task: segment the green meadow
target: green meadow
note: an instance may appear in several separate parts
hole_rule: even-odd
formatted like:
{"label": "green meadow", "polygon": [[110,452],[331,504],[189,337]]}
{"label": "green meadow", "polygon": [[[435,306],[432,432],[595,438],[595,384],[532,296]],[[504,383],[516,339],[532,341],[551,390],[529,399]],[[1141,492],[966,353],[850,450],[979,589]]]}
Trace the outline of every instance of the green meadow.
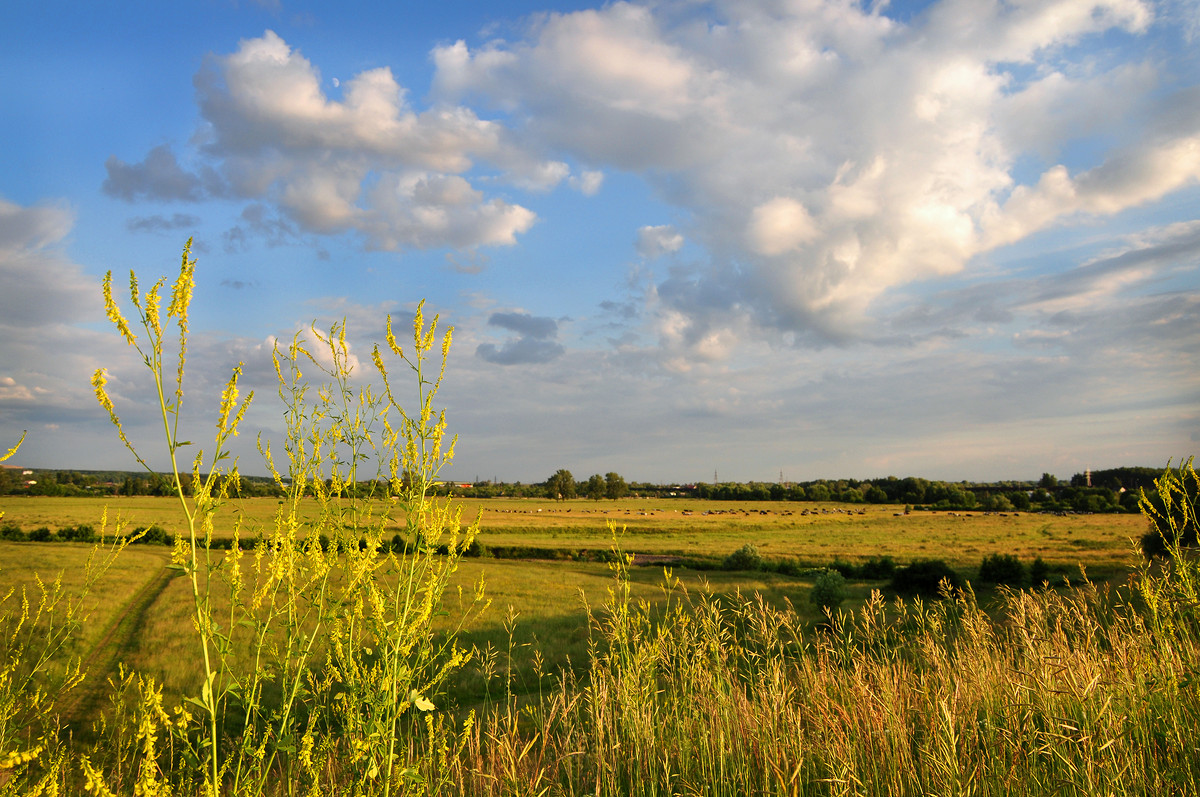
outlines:
{"label": "green meadow", "polygon": [[[460,638],[478,652],[452,684],[455,698],[469,703],[501,689],[527,695],[564,670],[581,671],[588,662],[589,618],[605,604],[614,583],[610,566],[593,558],[614,545],[614,528],[622,550],[635,556],[628,572],[632,599],[653,604],[664,599],[664,567],[689,591],[712,595],[762,594],[771,606],[791,606],[810,628],[824,618],[807,600],[813,571],[839,560],[853,562],[889,555],[901,566],[917,559],[944,559],[971,582],[986,604],[995,589],[976,578],[981,560],[991,554],[1013,554],[1028,564],[1040,556],[1060,578],[1122,583],[1140,562],[1133,544],[1148,525],[1141,515],[1062,515],[923,512],[904,515],[903,507],[777,502],[731,503],[682,499],[595,501],[584,500],[478,499],[458,502],[464,518],[480,518],[481,557],[461,559],[446,610],[454,613],[456,597],[482,581],[489,607],[471,618]],[[171,558],[168,546],[135,544],[125,548],[86,605],[90,616],[73,649],[114,672],[121,665],[153,676],[177,698],[195,690],[203,674],[190,626],[193,609],[189,583],[174,574],[159,586]],[[109,533],[133,534],[149,525],[183,533],[178,499],[155,497],[80,498],[22,497],[6,502],[4,522],[28,530],[92,524],[99,533],[105,516]],[[62,578],[65,589],[79,588],[92,545],[68,542],[0,542],[0,588],[33,588],[35,572],[45,579]],[[223,508],[226,517],[240,519],[242,537],[253,538],[272,526],[280,502],[261,498],[231,502]],[[802,565],[800,574],[720,569],[725,556],[747,544],[755,546],[767,563],[789,561]],[[889,593],[887,580],[850,580],[842,609],[856,611],[876,589]],[[315,500],[301,504],[301,515],[312,520],[319,514]],[[232,535],[232,521],[214,530],[217,539]],[[402,530],[402,518],[384,529],[384,538]],[[109,633],[123,619],[128,626],[117,640]],[[489,557],[489,549],[501,550],[507,558]],[[150,586],[158,587],[151,597],[141,593]],[[77,725],[95,717],[75,716]]]}
{"label": "green meadow", "polygon": [[[467,502],[464,512],[484,519],[477,539],[488,545],[539,550],[544,558],[461,558],[443,598],[444,615],[434,628],[448,629],[469,615],[457,638],[473,654],[438,691],[439,725],[406,730],[404,754],[415,770],[404,794],[916,794],[1198,793],[1194,742],[1180,723],[1200,720],[1200,698],[1188,679],[1196,663],[1195,616],[1177,618],[1170,635],[1152,635],[1143,592],[1120,597],[1123,582],[1154,578],[1131,544],[1147,527],[1146,517],[1122,515],[904,514],[901,507],[775,504],[739,507],[690,501],[490,501]],[[98,743],[141,710],[124,672],[157,685],[162,705],[186,705],[204,681],[190,583],[170,565],[170,547],[134,544],[115,557],[83,605],[86,618],[59,656],[81,660],[88,676],[61,701],[59,725],[77,744]],[[850,581],[833,626],[808,600],[814,575],[709,568],[745,544],[756,545],[766,560],[792,558],[812,565],[889,554],[901,565],[913,558],[943,558],[973,582],[983,555],[1041,556],[1075,581],[1043,592],[998,590],[984,585],[943,601],[896,596],[885,581]],[[4,507],[8,524],[56,529],[99,517],[172,528],[177,500],[139,498],[94,502],[89,499],[19,499]],[[18,595],[57,579],[67,594],[83,586],[93,545],[67,542],[0,542],[0,585]],[[242,515],[244,529],[271,522],[277,504],[258,499],[223,508]],[[615,543],[634,556],[629,566],[571,558]],[[263,793],[289,793],[305,776],[278,763],[281,780]],[[131,763],[105,783],[133,787],[147,774]],[[127,726],[126,751],[135,761],[139,736]],[[214,615],[230,610],[226,593],[215,590]],[[470,608],[470,596],[480,583],[489,605]],[[60,769],[56,775],[69,792],[81,785]],[[1168,602],[1177,587],[1152,581]],[[158,770],[160,787],[172,782],[170,768]],[[248,554],[239,565],[248,578],[254,569]],[[1080,581],[1080,570],[1103,575],[1090,583]],[[346,777],[331,769],[327,783]]]}
{"label": "green meadow", "polygon": [[[553,500],[493,498],[456,500],[452,504],[462,510],[463,523],[480,518],[479,542],[486,547],[508,546],[557,550],[565,556],[578,551],[606,551],[611,544],[610,524],[622,528],[628,549],[639,554],[686,557],[715,562],[744,545],[753,543],[766,558],[794,558],[819,565],[840,557],[854,561],[887,554],[902,563],[920,558],[942,558],[967,572],[989,553],[1013,554],[1028,561],[1040,556],[1048,562],[1113,572],[1134,564],[1136,541],[1147,529],[1141,515],[950,512],[923,511],[904,514],[902,506],[795,502],[732,502],[685,499]],[[131,534],[152,525],[178,535],[187,529],[177,499],[141,496],[93,498],[11,497],[5,507],[5,520],[27,531],[44,526],[52,531],[89,523],[100,533],[102,517],[108,516],[109,533]],[[234,521],[241,522],[241,537],[250,538],[273,525],[279,502],[265,497],[228,503],[212,532],[216,539],[232,537]],[[299,506],[301,516],[313,520],[320,513],[316,499],[305,499]],[[384,533],[399,533],[404,527],[404,513],[398,513]]]}

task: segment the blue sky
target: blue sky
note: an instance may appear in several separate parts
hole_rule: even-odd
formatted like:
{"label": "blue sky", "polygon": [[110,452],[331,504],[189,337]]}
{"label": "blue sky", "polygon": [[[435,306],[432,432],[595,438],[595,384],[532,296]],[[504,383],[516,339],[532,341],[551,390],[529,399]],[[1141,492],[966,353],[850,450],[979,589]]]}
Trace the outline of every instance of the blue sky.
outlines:
{"label": "blue sky", "polygon": [[387,313],[406,321],[419,299],[457,329],[442,399],[460,446],[450,477],[540,481],[563,466],[579,477],[615,470],[636,481],[759,480],[918,475],[934,478],[1021,479],[1129,464],[1161,466],[1200,447],[1200,12],[1193,1],[1088,0],[888,2],[741,0],[725,2],[356,4],[207,0],[203,2],[7,5],[0,45],[0,440],[28,435],[17,461],[35,467],[134,468],[92,397],[89,375],[104,366],[127,427],[153,464],[163,465],[141,366],[104,322],[99,285],[103,273],[171,274],[190,235],[198,262],[187,422],[202,440],[223,378],[240,361],[258,395],[238,452],[245,472],[261,472],[253,433],[279,434],[268,355],[272,341],[346,318],[364,379]]}

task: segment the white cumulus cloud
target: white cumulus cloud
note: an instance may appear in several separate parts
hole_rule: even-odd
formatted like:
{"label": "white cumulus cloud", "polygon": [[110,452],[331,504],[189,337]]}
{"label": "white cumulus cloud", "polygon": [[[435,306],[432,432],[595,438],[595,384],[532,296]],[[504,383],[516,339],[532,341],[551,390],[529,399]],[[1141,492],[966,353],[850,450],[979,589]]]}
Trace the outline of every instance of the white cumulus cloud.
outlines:
{"label": "white cumulus cloud", "polygon": [[500,169],[512,185],[539,190],[551,189],[569,176],[570,168],[557,159],[536,157],[515,143],[501,124],[481,118],[464,106],[443,103],[420,111],[410,105],[407,92],[386,65],[365,70],[340,84],[340,100],[325,95],[317,66],[271,30],[258,38],[243,40],[232,54],[210,56],[195,80],[204,125],[199,133],[201,174],[187,172],[167,146],[156,147],[139,163],[129,164],[114,156],[109,159],[106,192],[125,199],[193,200],[226,194],[245,199],[271,202],[307,232],[316,234],[361,233],[370,248],[389,249],[510,245],[536,221],[533,211],[476,189],[471,171],[481,162]]}
{"label": "white cumulus cloud", "polygon": [[[1108,216],[1192,185],[1200,175],[1200,121],[1193,89],[1165,88],[1168,74],[1151,60],[1098,56],[1114,31],[1134,41],[1154,24],[1153,6],[1138,0],[942,1],[903,22],[886,16],[886,4],[730,0],[698,4],[617,2],[599,9],[539,16],[519,41],[492,41],[473,49],[461,41],[435,50],[435,95],[448,102],[470,97],[507,111],[513,137],[600,168],[638,171],[663,198],[686,213],[683,231],[711,254],[711,263],[669,276],[656,293],[664,320],[663,343],[686,341],[699,353],[728,351],[729,330],[751,329],[838,341],[862,334],[877,299],[901,285],[962,272],[982,253],[1083,216]],[[1088,137],[1091,163],[1056,163],[1073,139]],[[1049,158],[1031,182],[1022,168]],[[638,250],[659,252],[646,235]]]}

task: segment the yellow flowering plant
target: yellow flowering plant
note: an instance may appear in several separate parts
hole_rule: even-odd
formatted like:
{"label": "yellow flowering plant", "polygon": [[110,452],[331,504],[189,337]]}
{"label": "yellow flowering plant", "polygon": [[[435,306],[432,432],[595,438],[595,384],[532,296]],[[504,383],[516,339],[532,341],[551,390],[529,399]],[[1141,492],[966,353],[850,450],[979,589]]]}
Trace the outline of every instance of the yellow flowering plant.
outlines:
{"label": "yellow flowering plant", "polygon": [[[426,733],[416,717],[438,713],[438,690],[467,657],[455,641],[468,610],[453,628],[436,626],[442,599],[461,556],[477,532],[477,522],[464,527],[458,510],[431,495],[440,470],[453,458],[454,440],[446,440],[446,414],[433,408],[450,349],[450,331],[437,338],[437,317],[427,324],[419,305],[413,324],[413,345],[407,351],[398,344],[387,319],[387,351],[416,374],[418,410],[407,411],[398,397],[383,352],[376,346],[370,358],[382,387],[374,387],[352,353],[344,322],[322,331],[312,326],[272,353],[284,423],[282,446],[260,436],[259,447],[271,476],[284,493],[271,527],[257,530],[252,553],[243,552],[243,530],[235,521],[228,553],[217,553],[212,543],[218,512],[237,486],[237,464],[225,450],[246,413],[252,395],[240,398],[241,363],[234,369],[220,399],[214,452],[206,464],[201,451],[192,461],[193,495],[185,494],[176,452],[190,443],[178,439],[194,267],[188,243],[169,303],[168,320],[175,319],[179,347],[173,387],[164,375],[164,330],[159,314],[161,279],[144,295],[131,274],[130,297],[147,338],[140,341],[112,297],[111,277],[104,280],[106,313],[124,339],[140,352],[154,379],[175,489],[187,520],[188,535],[176,539],[171,561],[191,579],[194,617],[204,669],[198,695],[188,698],[191,722],[160,723],[179,740],[171,776],[178,791],[249,794],[270,793],[280,781],[315,793],[327,788],[388,795],[430,768],[411,758],[421,746],[404,743],[404,735]],[[123,442],[146,464],[125,435],[99,369],[92,381]],[[161,771],[145,764],[146,756],[165,754],[142,745],[143,774]],[[401,522],[406,534],[385,540],[385,530]],[[429,374],[429,358],[441,350],[436,376]],[[318,767],[314,751],[320,751],[331,763]],[[471,606],[483,606],[481,584]],[[144,709],[161,715],[160,704]]]}

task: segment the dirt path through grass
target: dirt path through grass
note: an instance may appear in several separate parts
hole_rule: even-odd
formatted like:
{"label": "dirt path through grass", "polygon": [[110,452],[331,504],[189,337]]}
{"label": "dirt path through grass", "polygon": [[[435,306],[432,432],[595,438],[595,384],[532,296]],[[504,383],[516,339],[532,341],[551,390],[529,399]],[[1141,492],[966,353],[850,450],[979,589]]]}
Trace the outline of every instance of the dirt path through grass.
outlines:
{"label": "dirt path through grass", "polygon": [[87,676],[76,691],[73,700],[63,709],[62,716],[77,737],[91,732],[87,725],[95,716],[106,690],[108,680],[118,672],[121,657],[135,648],[134,643],[144,623],[149,609],[180,571],[167,569],[168,556],[164,555],[162,567],[117,611],[98,641],[83,660],[81,669]]}

